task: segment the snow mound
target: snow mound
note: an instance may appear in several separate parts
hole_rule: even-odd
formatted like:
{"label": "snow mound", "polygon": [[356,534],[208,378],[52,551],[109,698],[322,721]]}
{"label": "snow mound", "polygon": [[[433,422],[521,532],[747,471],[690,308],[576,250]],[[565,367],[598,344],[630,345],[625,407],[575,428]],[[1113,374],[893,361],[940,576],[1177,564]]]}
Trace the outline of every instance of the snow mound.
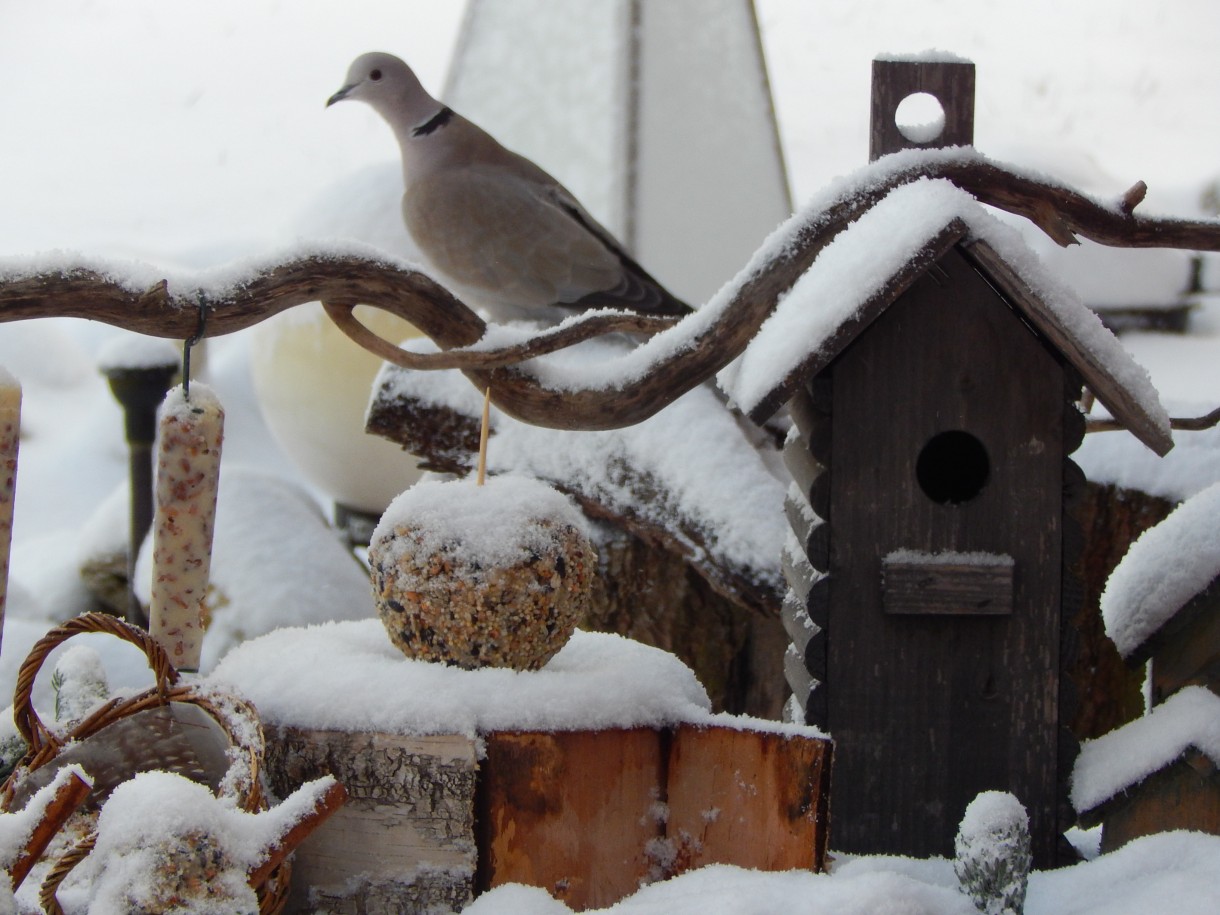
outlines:
{"label": "snow mound", "polygon": [[1210,585],[1220,574],[1220,483],[1212,485],[1180,505],[1161,523],[1143,533],[1134,543],[1109,578],[1101,599],[1101,610],[1107,633],[1124,658],[1132,655],[1191,599]]}
{"label": "snow mound", "polygon": [[579,631],[541,670],[520,672],[502,668],[468,670],[406,658],[391,643],[378,619],[279,630],[241,645],[222,660],[209,679],[221,688],[235,690],[254,702],[265,722],[309,728],[422,735],[463,734],[471,738],[492,730],[566,730],[664,726],[678,722],[713,722],[707,695],[691,670],[670,653],[615,635]]}
{"label": "snow mound", "polygon": [[522,561],[533,551],[549,548],[555,539],[554,531],[570,528],[588,536],[584,517],[568,497],[543,482],[527,476],[506,475],[489,478],[481,487],[472,479],[420,481],[393,500],[373,533],[370,549],[382,544],[400,527],[413,531],[418,539],[411,547],[417,555],[441,555],[468,568],[507,567]]}
{"label": "snow mound", "polygon": [[[292,483],[247,467],[222,468],[207,602],[213,613],[203,644],[202,670],[207,670],[234,645],[285,625],[299,625],[339,619],[373,618],[375,611],[367,573],[339,539],[308,494]],[[151,538],[145,542],[136,571],[137,594],[147,604],[151,571]]]}
{"label": "snow mound", "polygon": [[1191,748],[1199,749],[1220,767],[1220,698],[1204,687],[1188,686],[1175,694],[1147,715],[1094,740],[1084,742],[1073,771],[1070,796],[1074,808],[1079,812],[1091,810],[1174,762]]}

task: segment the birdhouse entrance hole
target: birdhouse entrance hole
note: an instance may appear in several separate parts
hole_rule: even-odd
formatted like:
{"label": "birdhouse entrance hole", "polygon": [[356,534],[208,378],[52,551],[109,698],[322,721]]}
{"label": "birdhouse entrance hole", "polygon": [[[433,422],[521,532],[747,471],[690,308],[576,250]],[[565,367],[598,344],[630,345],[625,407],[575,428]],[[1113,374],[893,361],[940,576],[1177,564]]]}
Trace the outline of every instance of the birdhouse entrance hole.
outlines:
{"label": "birdhouse entrance hole", "polygon": [[964,431],[954,430],[940,433],[932,437],[921,450],[916,462],[916,478],[923,492],[932,500],[941,504],[961,504],[975,498],[985,486],[990,474],[990,460],[985,448],[978,438]]}

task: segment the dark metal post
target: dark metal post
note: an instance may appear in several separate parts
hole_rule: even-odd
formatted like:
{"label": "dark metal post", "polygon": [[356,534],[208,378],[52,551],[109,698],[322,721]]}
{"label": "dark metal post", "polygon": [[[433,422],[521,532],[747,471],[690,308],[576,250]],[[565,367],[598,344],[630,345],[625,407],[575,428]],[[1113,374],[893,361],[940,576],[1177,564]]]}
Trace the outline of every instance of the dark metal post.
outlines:
{"label": "dark metal post", "polygon": [[103,370],[112,392],[124,409],[126,437],[129,447],[130,501],[130,537],[128,549],[128,621],[146,628],[147,620],[134,591],[134,571],[139,549],[151,525],[154,511],[153,496],[153,467],[152,448],[156,435],[156,419],[157,409],[177,374],[179,366],[176,360],[172,363],[133,367],[110,367]]}

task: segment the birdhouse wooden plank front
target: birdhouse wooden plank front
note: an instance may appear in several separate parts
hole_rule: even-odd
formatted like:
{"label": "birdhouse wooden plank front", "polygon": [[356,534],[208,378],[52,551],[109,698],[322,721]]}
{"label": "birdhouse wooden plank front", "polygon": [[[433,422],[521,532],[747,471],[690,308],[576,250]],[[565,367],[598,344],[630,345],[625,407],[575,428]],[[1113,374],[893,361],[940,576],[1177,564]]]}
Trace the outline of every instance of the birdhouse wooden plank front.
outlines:
{"label": "birdhouse wooden plank front", "polygon": [[[958,249],[951,249],[824,371],[832,396],[829,587],[825,719],[840,748],[834,798],[836,847],[948,855],[954,826],[978,791],[1003,787],[1021,798],[1036,820],[1056,810],[1061,526],[1065,394],[1071,371],[1030,331]],[[902,779],[893,779],[894,760],[901,760]]]}

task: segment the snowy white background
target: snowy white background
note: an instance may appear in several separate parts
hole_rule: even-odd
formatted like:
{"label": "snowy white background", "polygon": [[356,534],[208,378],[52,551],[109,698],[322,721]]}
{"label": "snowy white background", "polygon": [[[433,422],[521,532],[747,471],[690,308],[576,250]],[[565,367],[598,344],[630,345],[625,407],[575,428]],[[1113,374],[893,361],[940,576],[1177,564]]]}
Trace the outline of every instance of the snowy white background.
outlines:
{"label": "snowy white background", "polygon": [[[80,0],[0,1],[0,259],[59,249],[201,268],[291,244],[302,230],[301,216],[337,179],[396,155],[383,124],[359,109],[323,111],[354,55],[376,47],[400,53],[439,92],[463,5],[422,1],[214,0],[208,3]],[[798,204],[866,159],[869,63],[876,53],[942,48],[972,59],[979,67],[975,144],[989,155],[1047,171],[1097,194],[1118,194],[1139,178],[1150,183],[1149,209],[1196,215],[1202,190],[1220,176],[1220,79],[1215,79],[1220,7],[1214,0],[1029,0],[1021,4],[957,0],[759,1],[759,14],[794,197]],[[122,534],[121,509],[96,512],[126,473],[121,420],[92,367],[95,353],[113,331],[79,321],[0,326],[0,358],[26,385],[26,425],[19,476],[12,617],[61,615],[80,597],[69,566],[85,535],[96,540]],[[845,864],[832,876],[763,877],[722,870],[646,890],[616,912],[967,912],[945,864],[868,859]],[[1078,869],[1035,877],[1028,913],[1220,911],[1220,840],[1166,835]],[[1213,406],[1220,397],[1219,321],[1205,308],[1189,340],[1138,335],[1124,341],[1147,367],[1174,413]],[[209,377],[230,411],[225,460],[293,479],[297,473],[271,441],[252,402],[244,341],[234,337],[209,353]],[[1179,442],[1172,464],[1095,436],[1080,454],[1095,473],[1183,497],[1217,475],[1214,435]],[[486,912],[545,912],[538,893],[505,891],[479,905]],[[5,683],[33,635],[12,618],[6,630],[0,672]],[[1132,257],[1140,267],[1119,286],[1153,278],[1172,291],[1176,267]]]}

